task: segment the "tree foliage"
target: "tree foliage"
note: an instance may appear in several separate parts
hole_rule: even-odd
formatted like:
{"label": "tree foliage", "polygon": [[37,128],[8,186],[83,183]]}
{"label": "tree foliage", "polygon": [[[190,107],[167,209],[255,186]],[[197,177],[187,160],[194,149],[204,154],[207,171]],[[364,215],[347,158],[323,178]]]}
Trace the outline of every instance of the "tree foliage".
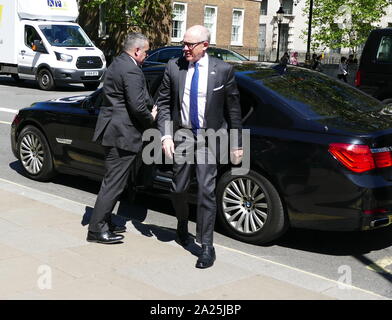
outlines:
{"label": "tree foliage", "polygon": [[97,9],[101,6],[103,6],[104,19],[110,26],[110,32],[123,34],[132,31],[139,31],[149,36],[153,43],[162,44],[166,42],[169,35],[170,20],[172,8],[170,0],[89,0],[87,1],[82,1],[85,7],[91,9]]}
{"label": "tree foliage", "polygon": [[[313,0],[312,38],[311,46],[313,51],[322,50],[328,47],[333,49],[342,48],[350,48],[353,53],[357,52],[357,47],[365,42],[371,30],[377,27],[381,19],[386,13],[386,9],[390,2],[389,0]],[[310,0],[306,0],[306,5],[304,9],[304,14],[308,15],[309,11]],[[303,32],[307,36],[307,30]]]}

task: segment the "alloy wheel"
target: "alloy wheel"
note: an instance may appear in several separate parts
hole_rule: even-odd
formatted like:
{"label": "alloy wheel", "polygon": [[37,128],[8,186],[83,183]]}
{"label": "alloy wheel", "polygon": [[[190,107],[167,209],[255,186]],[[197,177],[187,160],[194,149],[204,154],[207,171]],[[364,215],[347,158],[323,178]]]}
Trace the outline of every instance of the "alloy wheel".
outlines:
{"label": "alloy wheel", "polygon": [[230,226],[238,232],[244,233],[250,235],[258,232],[264,225],[268,217],[269,209],[266,196],[264,190],[253,180],[249,178],[239,178],[229,182],[223,193],[222,202],[224,216]]}
{"label": "alloy wheel", "polygon": [[39,138],[35,134],[29,133],[22,138],[20,145],[20,154],[22,163],[25,169],[31,174],[35,175],[39,173],[42,169],[44,162],[44,153],[43,146]]}

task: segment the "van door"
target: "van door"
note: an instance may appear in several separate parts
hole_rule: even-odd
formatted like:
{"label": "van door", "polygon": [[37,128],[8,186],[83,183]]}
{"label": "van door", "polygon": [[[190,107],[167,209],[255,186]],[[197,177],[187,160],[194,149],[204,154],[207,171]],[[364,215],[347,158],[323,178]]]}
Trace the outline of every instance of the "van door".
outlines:
{"label": "van door", "polygon": [[42,41],[42,40],[36,29],[32,26],[27,24],[24,27],[24,32],[23,43],[19,44],[20,51],[18,53],[18,73],[22,78],[35,79],[35,69],[37,65],[39,57],[41,53],[33,51],[32,46],[33,48],[34,40]]}

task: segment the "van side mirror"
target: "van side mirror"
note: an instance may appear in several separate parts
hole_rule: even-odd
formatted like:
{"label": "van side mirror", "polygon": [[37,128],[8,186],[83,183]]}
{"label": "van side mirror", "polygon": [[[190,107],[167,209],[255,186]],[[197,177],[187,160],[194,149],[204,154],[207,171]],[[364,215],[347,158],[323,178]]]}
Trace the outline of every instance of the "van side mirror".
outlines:
{"label": "van side mirror", "polygon": [[34,40],[32,47],[32,50],[36,52],[44,53],[48,53],[45,47],[40,40]]}

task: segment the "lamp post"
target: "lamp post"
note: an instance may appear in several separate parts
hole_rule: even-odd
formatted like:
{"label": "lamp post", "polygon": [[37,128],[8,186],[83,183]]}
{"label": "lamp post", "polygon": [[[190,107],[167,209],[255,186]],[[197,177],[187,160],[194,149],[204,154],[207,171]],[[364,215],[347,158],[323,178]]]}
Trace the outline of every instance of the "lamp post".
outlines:
{"label": "lamp post", "polygon": [[281,5],[279,9],[276,13],[277,14],[278,30],[278,34],[277,49],[277,53],[276,62],[279,62],[279,56],[280,42],[281,24],[282,24],[284,11],[282,6]]}
{"label": "lamp post", "polygon": [[[312,25],[313,7],[313,0],[309,0],[309,4],[308,27],[307,47],[307,49],[305,58],[305,62],[309,63],[310,61],[310,49],[311,41]],[[294,3],[295,7],[301,0],[295,0]]]}
{"label": "lamp post", "polygon": [[305,58],[306,62],[310,63],[310,50],[311,38],[312,24],[313,6],[313,0],[310,0],[309,11],[308,31],[307,48],[306,56]]}

